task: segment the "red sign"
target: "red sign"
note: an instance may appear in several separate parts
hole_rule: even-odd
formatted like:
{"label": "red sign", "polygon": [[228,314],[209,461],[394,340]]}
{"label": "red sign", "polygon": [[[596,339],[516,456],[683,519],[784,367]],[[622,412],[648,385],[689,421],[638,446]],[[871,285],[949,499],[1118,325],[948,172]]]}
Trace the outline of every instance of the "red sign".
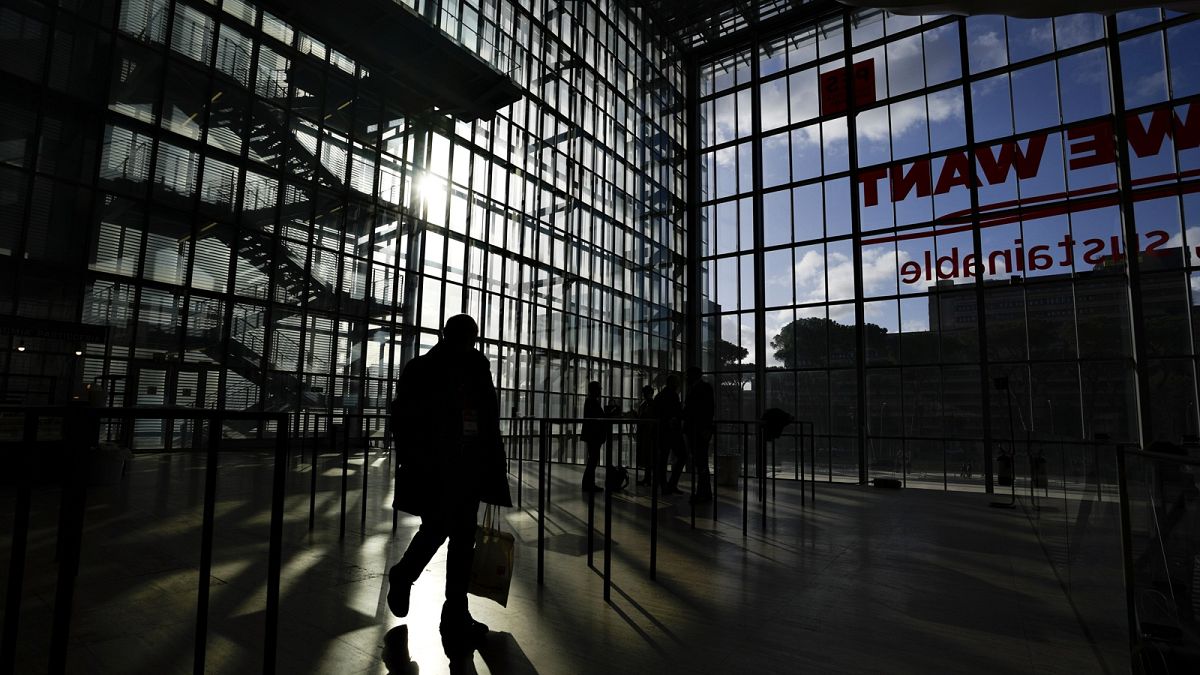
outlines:
{"label": "red sign", "polygon": [[[820,74],[820,107],[822,116],[844,112],[848,109],[846,71],[844,67]],[[854,81],[853,95],[855,108],[875,102],[876,83],[875,76],[874,59],[868,59],[853,65]]]}

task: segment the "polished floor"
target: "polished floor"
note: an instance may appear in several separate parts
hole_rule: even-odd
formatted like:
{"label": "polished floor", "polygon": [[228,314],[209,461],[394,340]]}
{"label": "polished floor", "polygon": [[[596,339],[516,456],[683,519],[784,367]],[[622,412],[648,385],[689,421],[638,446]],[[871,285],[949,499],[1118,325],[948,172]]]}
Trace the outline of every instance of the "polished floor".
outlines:
{"label": "polished floor", "polygon": [[[507,607],[472,597],[472,613],[493,629],[484,645],[453,672],[526,674],[884,672],[1084,673],[1129,671],[1119,622],[1084,629],[1024,510],[989,509],[987,495],[823,484],[814,505],[801,506],[796,483],[778,481],[764,530],[753,495],[747,528],[743,531],[740,491],[722,487],[717,522],[707,510],[693,521],[685,496],[661,504],[657,581],[648,579],[650,502],[642,487],[614,496],[611,602],[604,602],[600,535],[592,568],[587,557],[587,511],[575,466],[553,469],[544,585],[536,583],[536,474],[526,464],[521,507],[502,516],[518,542],[516,571]],[[402,552],[418,521],[402,516],[393,532],[386,455],[379,453],[350,462],[344,536],[339,537],[341,460],[332,454],[320,458],[315,529],[308,530],[310,466],[297,458],[288,469],[278,673],[451,673],[437,630],[444,568],[444,549],[413,588],[413,609],[407,619],[392,618],[385,605],[385,570]],[[197,454],[138,454],[120,485],[91,489],[69,657],[70,673],[191,673],[204,468]],[[261,671],[271,458],[257,453],[229,452],[221,454],[206,670],[217,674]],[[29,559],[22,602],[17,672],[45,672],[54,592],[54,530],[58,493],[45,488],[35,493]],[[13,504],[11,491],[0,497],[0,563],[7,579]],[[368,472],[365,528],[360,497],[364,465]],[[602,495],[597,498],[596,521],[602,525]]]}

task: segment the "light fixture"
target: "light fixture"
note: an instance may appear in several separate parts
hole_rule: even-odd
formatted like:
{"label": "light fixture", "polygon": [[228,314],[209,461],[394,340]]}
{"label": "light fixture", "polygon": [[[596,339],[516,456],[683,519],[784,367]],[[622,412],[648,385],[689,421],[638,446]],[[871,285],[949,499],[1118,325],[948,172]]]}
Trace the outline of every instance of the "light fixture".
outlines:
{"label": "light fixture", "polygon": [[73,353],[77,356],[82,356],[84,352],[83,351],[82,349],[76,349]]}
{"label": "light fixture", "polygon": [[25,352],[26,348],[25,344],[21,341],[16,348],[18,352]]}

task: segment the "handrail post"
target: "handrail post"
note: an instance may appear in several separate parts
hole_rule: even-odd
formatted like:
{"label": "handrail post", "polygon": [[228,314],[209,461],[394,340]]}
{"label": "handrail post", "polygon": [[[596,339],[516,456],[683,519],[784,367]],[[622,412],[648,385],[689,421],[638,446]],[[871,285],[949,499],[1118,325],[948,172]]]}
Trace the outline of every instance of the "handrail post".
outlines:
{"label": "handrail post", "polygon": [[[348,481],[349,437],[347,419],[343,415],[342,422],[343,439],[342,446],[342,463],[341,486],[340,512],[339,527],[339,540],[343,538],[345,533],[346,516]],[[332,416],[331,421],[330,427],[332,427]]]}
{"label": "handrail post", "polygon": [[319,429],[319,417],[314,424],[313,434],[314,438],[313,443],[312,453],[310,461],[310,493],[309,516],[309,531],[312,532],[315,526],[315,504],[317,488],[318,462],[321,440],[321,435]]}
{"label": "handrail post", "polygon": [[806,489],[804,477],[803,463],[804,455],[804,444],[803,423],[800,423],[800,433],[793,437],[794,463],[794,475],[800,486],[802,507],[806,502]]}
{"label": "handrail post", "polygon": [[771,472],[770,476],[771,494],[771,499],[773,500],[777,498],[777,468],[778,464],[777,451],[777,440],[771,440]]}
{"label": "handrail post", "polygon": [[548,485],[547,464],[547,422],[543,419],[539,421],[538,446],[539,453],[538,458],[538,522],[537,573],[537,583],[541,586],[544,582],[545,525],[545,512],[547,505],[546,493]]}
{"label": "handrail post", "polygon": [[518,510],[522,509],[523,477],[523,471],[525,440],[523,433],[524,429],[524,419],[518,417],[514,419],[514,425],[516,432],[517,475],[518,479],[517,494],[517,506]]}
{"label": "handrail post", "polygon": [[[76,583],[80,561],[87,494],[87,484],[84,468],[88,450],[99,437],[99,419],[96,409],[85,409],[65,413],[63,433],[69,456],[68,476],[64,484],[60,520],[66,527],[66,532],[58,540],[65,544],[65,551],[60,550],[50,649],[50,673],[66,673],[70,625]],[[72,413],[83,418],[70,426],[65,423]]]}
{"label": "handrail post", "polygon": [[758,464],[760,505],[760,513],[761,527],[765,532],[767,521],[766,451],[766,441],[760,424],[756,424],[755,429],[758,451],[759,460]]}
{"label": "handrail post", "polygon": [[[690,465],[691,479],[689,503],[690,513],[690,528],[694,530],[696,526],[696,502],[698,475],[696,452],[695,448],[687,448],[689,458],[688,462]],[[684,444],[688,444],[690,434],[685,433],[681,439]]]}
{"label": "handrail post", "polygon": [[749,466],[748,445],[748,427],[744,420],[741,424],[743,468],[742,477],[743,509],[743,536],[746,536],[748,527],[748,492],[749,488],[748,479]]}
{"label": "handrail post", "polygon": [[718,518],[717,469],[718,462],[717,455],[717,446],[715,424],[710,428],[710,432],[708,440],[707,456],[711,457],[712,463],[712,469],[710,479],[712,483],[711,489],[713,510],[712,517],[715,526]]}
{"label": "handrail post", "polygon": [[[603,572],[604,582],[603,597],[606,603],[610,601],[611,592],[612,512],[613,491],[606,486],[605,493],[604,536],[604,549]],[[613,451],[612,445],[614,434],[610,433],[608,437],[610,441],[606,445],[605,461],[606,471],[606,483],[608,483],[609,473],[612,469]]]}
{"label": "handrail post", "polygon": [[[808,425],[809,444],[811,461],[810,467],[811,473],[811,485],[810,483],[811,493],[810,495],[811,503],[815,508],[816,479],[816,463],[815,430],[815,426],[811,421]],[[832,468],[831,465],[831,455],[829,468],[830,474],[830,482],[832,482],[831,475]]]}
{"label": "handrail post", "polygon": [[270,674],[275,673],[278,633],[280,598],[280,581],[282,561],[282,545],[284,506],[284,494],[286,487],[288,440],[287,413],[281,413],[278,417],[272,492],[271,497],[271,515],[269,539],[265,636],[264,641],[264,663],[263,672]]}
{"label": "handrail post", "polygon": [[26,413],[23,418],[23,450],[20,454],[17,478],[19,482],[14,518],[6,595],[2,646],[0,650],[0,672],[11,673],[15,671],[18,632],[31,507],[31,478],[28,457],[33,453],[30,447],[36,436],[36,416]]}
{"label": "handrail post", "polygon": [[[594,564],[594,528],[595,492],[589,488],[587,493],[587,564],[589,568],[595,569]],[[586,457],[590,453],[585,440],[585,462],[590,461],[590,458]],[[608,442],[604,444],[608,449]],[[595,480],[593,476],[593,486]]]}
{"label": "handrail post", "polygon": [[215,502],[220,425],[217,414],[208,417],[209,435],[206,446],[205,488],[201,540],[201,557],[198,583],[196,625],[194,640],[194,672],[203,673],[205,669],[209,599],[213,550]]}
{"label": "handrail post", "polygon": [[368,480],[370,464],[369,459],[369,451],[370,435],[367,423],[367,419],[365,415],[358,416],[358,427],[360,431],[360,439],[363,444],[362,492],[361,497],[361,523],[360,525],[362,533],[365,537],[368,512]]}
{"label": "handrail post", "polygon": [[[1131,658],[1136,657],[1138,653],[1139,635],[1135,604],[1135,575],[1128,490],[1125,445],[1118,445],[1116,451],[1119,508],[1123,559],[1124,592],[1127,612],[1127,636]],[[1099,467],[1097,467],[1097,481],[1099,484]]]}
{"label": "handrail post", "polygon": [[653,454],[648,458],[650,462],[651,502],[650,555],[650,563],[649,576],[651,580],[656,580],[657,564],[658,529],[658,503],[660,476],[660,457],[663,450],[662,445],[661,430],[658,425],[657,418],[652,423],[654,434]]}

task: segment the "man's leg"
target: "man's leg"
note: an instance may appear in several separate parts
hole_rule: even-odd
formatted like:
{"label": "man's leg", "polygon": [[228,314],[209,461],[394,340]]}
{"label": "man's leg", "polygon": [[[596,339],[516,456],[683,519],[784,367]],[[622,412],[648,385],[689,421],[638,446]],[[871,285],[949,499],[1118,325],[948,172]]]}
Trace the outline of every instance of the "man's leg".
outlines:
{"label": "man's leg", "polygon": [[657,465],[657,475],[660,486],[666,486],[668,481],[668,469],[669,457],[671,453],[671,443],[665,438],[660,441],[657,447],[655,461]]}
{"label": "man's leg", "polygon": [[681,438],[677,443],[675,450],[676,459],[672,466],[670,476],[665,491],[667,493],[672,493],[678,491],[678,483],[683,469],[689,458],[689,450]]}
{"label": "man's leg", "polygon": [[446,540],[449,533],[448,522],[444,511],[432,507],[422,518],[422,523],[418,531],[411,541],[400,561],[389,570],[389,589],[387,600],[390,609],[395,616],[404,617],[408,613],[410,588],[437,551]]}
{"label": "man's leg", "polygon": [[585,442],[586,452],[586,462],[582,482],[582,486],[584,490],[591,490],[595,485],[595,474],[599,462],[600,448],[600,443],[590,441]]}
{"label": "man's leg", "polygon": [[452,633],[465,631],[486,633],[487,628],[471,619],[468,609],[467,594],[473,562],[477,525],[477,514],[479,502],[473,499],[466,499],[456,507],[456,511],[450,524],[445,593],[446,598],[442,614],[442,633]]}

